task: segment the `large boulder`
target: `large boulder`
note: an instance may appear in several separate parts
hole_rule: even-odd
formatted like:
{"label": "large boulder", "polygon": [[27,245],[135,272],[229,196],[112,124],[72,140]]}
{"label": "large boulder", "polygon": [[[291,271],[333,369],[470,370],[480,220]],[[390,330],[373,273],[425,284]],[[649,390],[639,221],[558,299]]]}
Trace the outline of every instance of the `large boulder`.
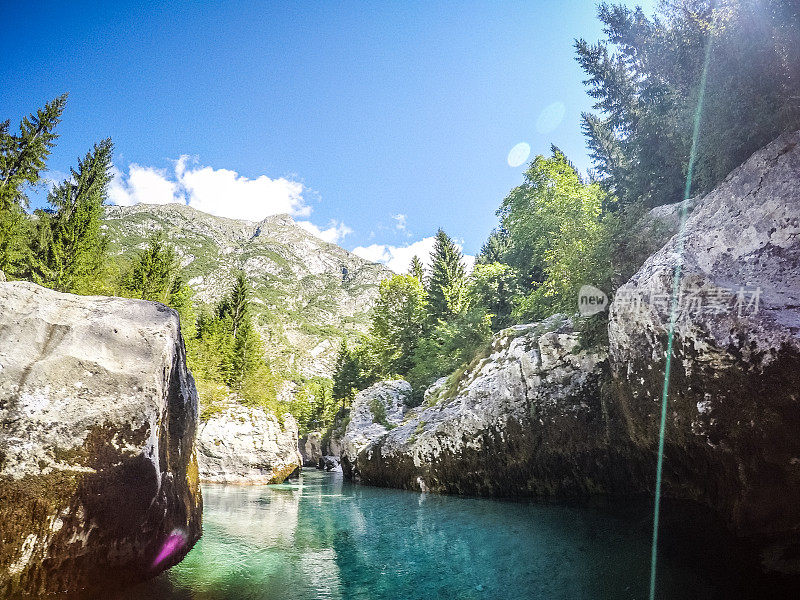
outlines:
{"label": "large boulder", "polygon": [[777,544],[762,557],[774,568],[800,569],[796,544],[784,555],[782,542],[795,542],[800,534],[800,276],[800,134],[785,134],[750,158],[698,204],[686,223],[682,250],[677,236],[656,252],[618,293],[611,307],[609,331],[611,365],[615,383],[615,397],[628,437],[654,467],[658,441],[674,268],[682,260],[681,284],[675,328],[665,439],[664,492],[667,496],[694,500],[713,507],[740,536],[774,539]]}
{"label": "large boulder", "polygon": [[413,410],[395,427],[371,439],[357,453],[350,471],[366,483],[426,491],[493,496],[572,496],[611,490],[614,481],[600,388],[606,368],[606,352],[583,349],[569,319],[557,315],[542,323],[510,328],[496,335],[486,356],[479,357],[464,370],[436,383],[427,393],[424,405]]}
{"label": "large boulder", "polygon": [[179,562],[201,534],[202,503],[194,447],[198,408],[194,382],[187,369],[177,313],[163,305],[144,301],[62,294],[26,282],[0,283],[0,538],[0,596],[78,593],[147,578]]}
{"label": "large boulder", "polygon": [[212,415],[200,425],[198,436],[198,451],[200,479],[207,482],[247,484],[271,484],[280,483],[301,468],[302,460],[298,447],[298,425],[293,416],[287,413],[279,420],[275,415],[260,408],[253,408],[231,403]]}
{"label": "large boulder", "polygon": [[380,437],[393,428],[401,424],[411,398],[412,389],[409,383],[403,380],[387,380],[379,382],[360,392],[354,398],[350,412],[350,418],[343,438],[340,456],[343,473],[352,479],[359,480],[359,471],[356,459],[359,452],[372,441]]}
{"label": "large boulder", "polygon": [[299,449],[302,459],[303,466],[317,466],[322,458],[322,433],[318,431],[308,433],[300,438],[299,443]]}

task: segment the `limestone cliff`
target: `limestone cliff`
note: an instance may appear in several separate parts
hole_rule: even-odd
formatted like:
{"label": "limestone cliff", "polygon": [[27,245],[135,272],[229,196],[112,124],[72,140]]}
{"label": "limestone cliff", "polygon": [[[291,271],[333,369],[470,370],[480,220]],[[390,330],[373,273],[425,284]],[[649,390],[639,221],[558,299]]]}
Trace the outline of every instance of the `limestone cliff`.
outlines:
{"label": "limestone cliff", "polygon": [[615,385],[614,400],[622,416],[626,436],[646,456],[654,457],[657,444],[675,261],[682,260],[682,280],[678,304],[667,417],[664,474],[665,493],[669,496],[692,499],[713,507],[739,535],[775,538],[777,547],[765,551],[765,559],[779,567],[800,569],[800,561],[791,554],[784,556],[779,543],[800,535],[800,249],[800,132],[784,135],[753,156],[699,203],[686,223],[683,253],[679,252],[677,237],[648,259],[636,275],[618,291],[612,306],[609,330],[611,363]]}
{"label": "limestone cliff", "polygon": [[195,385],[187,370],[177,314],[162,305],[145,301],[65,295],[26,282],[0,283],[0,527],[0,596],[89,592],[108,583],[117,585],[150,577],[178,562],[200,536],[202,506],[194,447],[198,411]]}
{"label": "limestone cliff", "polygon": [[[550,495],[569,496],[602,490],[605,484],[597,479],[595,465],[606,462],[607,446],[599,389],[606,364],[605,352],[581,350],[570,320],[558,315],[542,323],[510,328],[497,334],[487,355],[476,360],[466,371],[440,381],[426,393],[425,404],[402,415],[395,427],[381,431],[365,419],[349,424],[342,458],[346,473],[365,483],[436,492],[488,495]],[[361,394],[374,396],[375,386]]]}

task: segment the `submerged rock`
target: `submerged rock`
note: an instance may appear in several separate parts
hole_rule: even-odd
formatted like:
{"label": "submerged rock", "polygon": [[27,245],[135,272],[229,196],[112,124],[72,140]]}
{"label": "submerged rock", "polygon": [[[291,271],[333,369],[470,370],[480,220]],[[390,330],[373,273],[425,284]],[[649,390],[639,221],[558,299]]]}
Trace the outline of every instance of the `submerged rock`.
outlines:
{"label": "submerged rock", "polygon": [[322,457],[322,432],[316,431],[307,433],[307,434],[300,438],[299,443],[299,449],[302,459],[303,466],[312,466],[316,467]]}
{"label": "submerged rock", "polygon": [[426,404],[394,419],[396,427],[362,436],[363,445],[352,444],[350,454],[342,457],[352,465],[344,471],[366,483],[426,491],[483,495],[570,496],[607,490],[608,447],[600,389],[606,363],[606,352],[581,349],[570,320],[558,315],[542,323],[506,329],[495,336],[488,355],[479,358],[463,372],[436,383],[426,394]]}
{"label": "submerged rock", "polygon": [[[197,414],[197,392],[187,369],[177,313],[161,304],[116,298],[84,297],[58,293],[27,282],[0,283],[0,538],[0,596],[85,592],[148,578],[180,561],[201,534],[202,503],[194,449]],[[163,552],[168,543],[173,552]]]}
{"label": "submerged rock", "polygon": [[611,307],[609,332],[611,364],[615,382],[615,396],[627,436],[654,465],[658,441],[674,265],[682,260],[682,283],[676,316],[665,442],[664,494],[697,501],[714,508],[740,536],[776,539],[777,546],[763,555],[771,566],[787,570],[800,569],[796,552],[784,555],[779,540],[796,541],[800,531],[800,259],[800,134],[785,134],[750,158],[698,204],[686,224],[683,253],[676,237],[654,254],[618,293]]}
{"label": "submerged rock", "polygon": [[201,480],[215,483],[268,484],[281,483],[302,466],[302,459],[298,447],[298,425],[293,416],[287,413],[279,420],[275,415],[259,408],[253,408],[231,403],[201,424],[198,435],[198,455]]}

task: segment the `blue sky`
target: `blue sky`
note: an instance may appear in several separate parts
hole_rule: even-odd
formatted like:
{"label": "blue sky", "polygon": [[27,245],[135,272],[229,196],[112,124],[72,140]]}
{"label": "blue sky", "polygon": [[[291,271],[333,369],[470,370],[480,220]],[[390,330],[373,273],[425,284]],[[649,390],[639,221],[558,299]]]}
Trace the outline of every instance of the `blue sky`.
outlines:
{"label": "blue sky", "polygon": [[[555,143],[582,169],[589,166],[578,117],[591,106],[571,44],[576,36],[596,40],[601,34],[594,1],[567,0],[511,3],[447,2],[322,3],[194,2],[1,3],[0,18],[5,30],[0,39],[0,117],[13,122],[62,92],[70,92],[57,146],[48,165],[57,180],[98,140],[109,135],[115,143],[116,179],[111,199],[120,203],[176,200],[227,216],[255,218],[286,210],[326,238],[398,267],[440,227],[462,242],[466,253],[475,254],[496,222],[495,211],[507,192],[520,182],[524,165],[511,167],[507,159],[514,145],[528,143],[533,157]],[[639,2],[650,14],[654,0]]]}

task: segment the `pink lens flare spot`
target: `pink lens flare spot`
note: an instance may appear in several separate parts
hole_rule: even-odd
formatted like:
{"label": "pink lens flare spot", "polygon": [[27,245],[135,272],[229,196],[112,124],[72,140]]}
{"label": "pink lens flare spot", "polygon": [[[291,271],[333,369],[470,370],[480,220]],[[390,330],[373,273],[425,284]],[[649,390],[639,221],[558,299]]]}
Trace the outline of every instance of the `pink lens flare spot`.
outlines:
{"label": "pink lens flare spot", "polygon": [[185,533],[179,529],[174,529],[167,538],[153,563],[152,567],[156,568],[166,561],[172,556],[184,548],[187,541],[187,537]]}

